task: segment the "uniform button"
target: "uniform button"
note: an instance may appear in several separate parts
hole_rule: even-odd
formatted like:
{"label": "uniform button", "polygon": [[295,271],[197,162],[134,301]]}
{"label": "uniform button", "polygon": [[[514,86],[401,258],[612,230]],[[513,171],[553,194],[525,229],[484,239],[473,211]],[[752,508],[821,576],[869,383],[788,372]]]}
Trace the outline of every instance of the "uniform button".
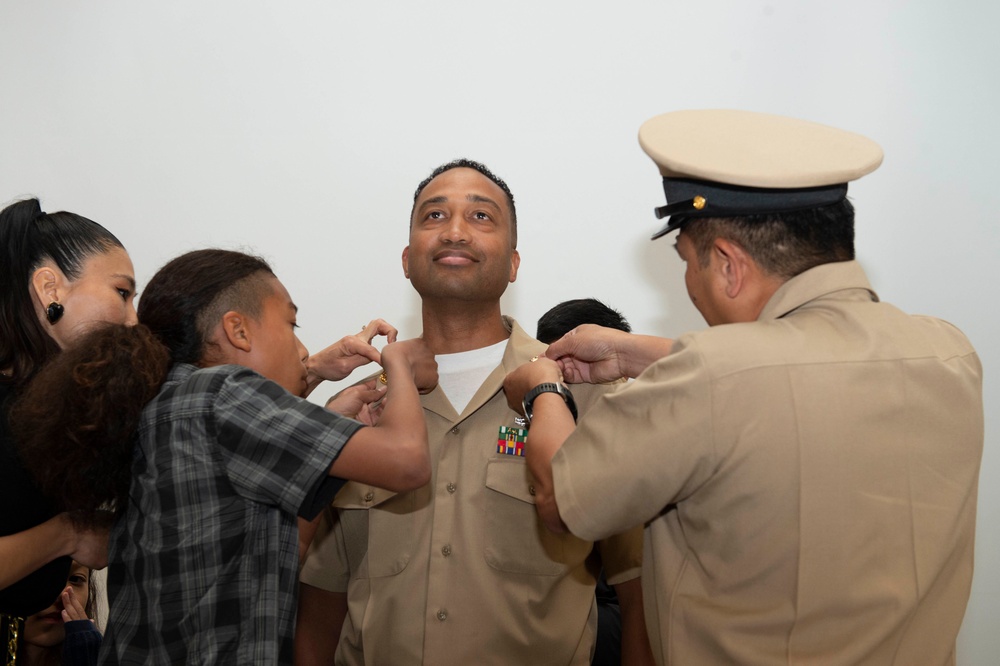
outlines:
{"label": "uniform button", "polygon": [[447,612],[443,609],[438,611],[436,616],[438,620],[444,622],[447,618]]}
{"label": "uniform button", "polygon": [[450,556],[451,552],[451,548],[450,545],[444,545],[441,550],[442,554],[446,557]]}
{"label": "uniform button", "polygon": [[449,482],[446,487],[447,491],[450,493],[455,493],[457,488],[456,484],[452,482]]}
{"label": "uniform button", "polygon": [[368,502],[372,501],[374,497],[374,492],[370,490],[365,494],[364,499],[367,503]]}
{"label": "uniform button", "polygon": [[451,429],[451,434],[455,435],[459,434],[460,430],[458,426],[456,426]]}
{"label": "uniform button", "polygon": [[533,497],[536,493],[535,487],[533,485],[529,485],[529,494]]}

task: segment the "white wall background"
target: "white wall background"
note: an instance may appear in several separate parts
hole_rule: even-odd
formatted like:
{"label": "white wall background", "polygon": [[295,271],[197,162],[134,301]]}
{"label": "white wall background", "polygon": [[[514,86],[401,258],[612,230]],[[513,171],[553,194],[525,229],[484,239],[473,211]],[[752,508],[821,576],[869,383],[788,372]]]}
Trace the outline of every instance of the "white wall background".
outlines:
{"label": "white wall background", "polygon": [[[381,315],[410,337],[420,331],[419,303],[399,269],[413,187],[435,166],[460,155],[483,161],[509,182],[518,201],[522,263],[519,280],[505,295],[504,308],[532,330],[538,315],[560,300],[594,295],[621,309],[640,332],[672,336],[704,325],[684,294],[681,265],[667,241],[648,242],[662,194],[658,173],[635,141],[639,124],[652,115],[680,108],[741,108],[804,117],[866,134],[882,144],[887,154],[882,168],[851,188],[858,215],[858,255],[883,298],[913,312],[938,314],[963,328],[980,351],[986,370],[987,438],[982,470],[976,578],[959,646],[959,664],[994,664],[1000,659],[1000,563],[1000,502],[996,373],[1000,357],[1000,306],[989,276],[1000,249],[996,111],[1000,106],[997,4],[967,0],[843,0],[833,3],[731,0],[594,2],[454,1],[346,3],[329,1],[101,2],[5,0],[0,6],[0,203],[37,194],[46,210],[70,210],[98,220],[120,236],[133,256],[141,286],[163,262],[186,250],[210,246],[248,249],[267,256],[301,308],[302,340],[315,350]],[[320,402],[337,387],[313,394]]]}

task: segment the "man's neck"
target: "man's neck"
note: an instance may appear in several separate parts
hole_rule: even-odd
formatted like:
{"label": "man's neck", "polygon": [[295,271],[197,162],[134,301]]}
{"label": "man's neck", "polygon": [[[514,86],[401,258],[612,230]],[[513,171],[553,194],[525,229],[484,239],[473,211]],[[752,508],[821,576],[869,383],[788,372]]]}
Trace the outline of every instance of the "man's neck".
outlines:
{"label": "man's neck", "polygon": [[510,334],[502,319],[499,302],[485,304],[463,303],[443,305],[424,301],[422,305],[423,339],[434,355],[456,353],[484,348],[507,339]]}

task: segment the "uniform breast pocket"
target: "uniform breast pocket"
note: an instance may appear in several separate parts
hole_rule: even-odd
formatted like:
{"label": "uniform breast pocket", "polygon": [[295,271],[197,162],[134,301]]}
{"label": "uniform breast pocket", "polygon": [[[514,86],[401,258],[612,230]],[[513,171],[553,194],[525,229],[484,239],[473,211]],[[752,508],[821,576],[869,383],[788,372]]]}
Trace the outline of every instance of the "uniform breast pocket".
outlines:
{"label": "uniform breast pocket", "polygon": [[486,479],[486,504],[487,524],[485,559],[489,566],[500,571],[522,574],[545,575],[560,575],[581,562],[590,550],[590,544],[568,534],[557,535],[546,529],[537,516],[531,481],[523,458],[513,458],[488,461]]}
{"label": "uniform breast pocket", "polygon": [[417,541],[414,512],[419,491],[400,494],[377,488],[358,484],[347,484],[337,497],[333,505],[339,509],[365,509],[339,512],[349,552],[361,549],[367,554],[367,567],[359,566],[357,570],[360,578],[396,575],[406,567],[410,560]]}

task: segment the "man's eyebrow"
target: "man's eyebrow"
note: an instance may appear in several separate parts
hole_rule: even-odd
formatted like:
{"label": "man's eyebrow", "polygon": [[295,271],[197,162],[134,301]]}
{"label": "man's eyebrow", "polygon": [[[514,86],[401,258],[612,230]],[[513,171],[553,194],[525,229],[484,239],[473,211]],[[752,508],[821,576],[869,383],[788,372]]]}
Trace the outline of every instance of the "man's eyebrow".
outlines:
{"label": "man's eyebrow", "polygon": [[424,201],[418,206],[417,210],[422,210],[427,207],[431,205],[435,205],[445,203],[449,200],[446,196],[441,195],[434,197],[430,198]]}
{"label": "man's eyebrow", "polygon": [[469,194],[466,198],[468,202],[479,203],[485,203],[491,205],[498,210],[502,210],[501,209],[498,203],[492,199],[476,194]]}
{"label": "man's eyebrow", "polygon": [[299,310],[298,306],[293,302],[290,301],[289,304],[293,311],[297,314]]}

